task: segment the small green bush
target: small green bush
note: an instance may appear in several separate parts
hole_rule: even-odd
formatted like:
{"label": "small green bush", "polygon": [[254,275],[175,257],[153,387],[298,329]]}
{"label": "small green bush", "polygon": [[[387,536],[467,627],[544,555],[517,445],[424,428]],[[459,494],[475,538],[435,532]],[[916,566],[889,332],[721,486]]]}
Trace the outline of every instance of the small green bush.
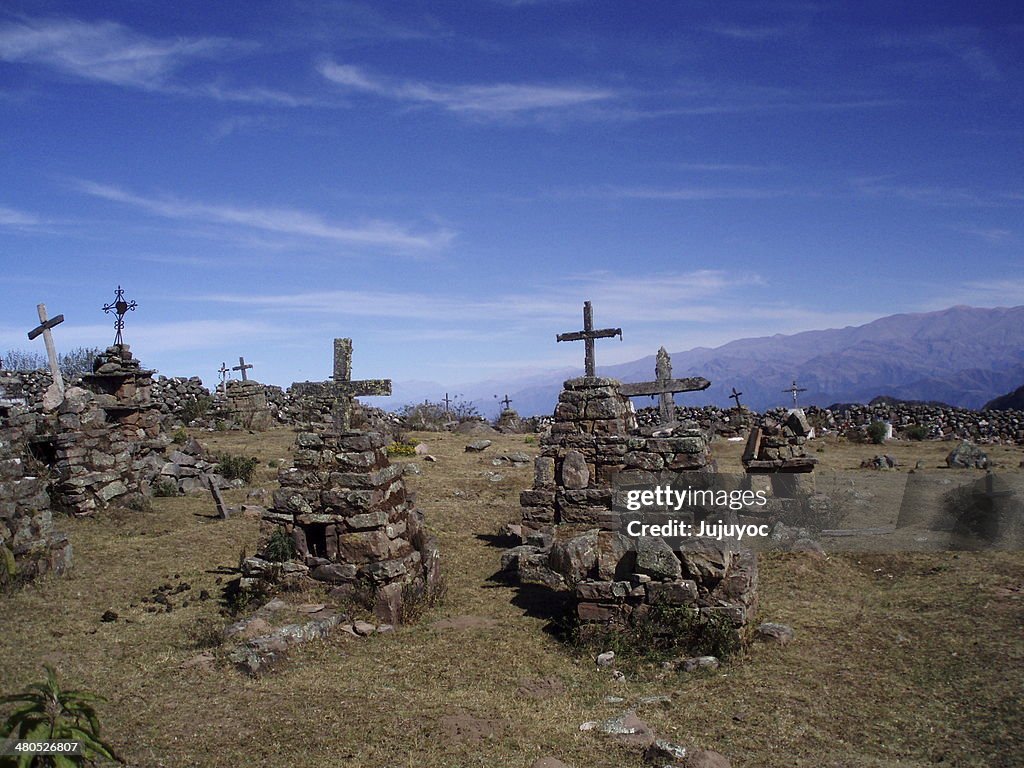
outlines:
{"label": "small green bush", "polygon": [[214,426],[215,431],[220,432],[227,431],[228,428],[226,422],[222,419],[216,419]]}
{"label": "small green bush", "polygon": [[180,445],[185,443],[188,439],[188,434],[184,427],[180,427],[176,430],[175,430],[172,436],[172,442]]}
{"label": "small green bush", "polygon": [[206,396],[200,396],[193,400],[190,400],[184,404],[181,410],[181,417],[187,422],[202,418],[206,415],[213,403],[213,398]]}
{"label": "small green bush", "polygon": [[867,428],[867,433],[868,437],[873,444],[879,445],[884,443],[885,438],[887,431],[887,426],[884,422],[878,421],[873,421]]}
{"label": "small green bush", "polygon": [[22,693],[0,698],[0,704],[17,704],[18,708],[6,719],[0,739],[11,738],[33,741],[76,741],[81,743],[82,754],[51,756],[24,754],[16,763],[20,766],[38,765],[59,766],[93,765],[99,759],[123,762],[115,753],[112,747],[100,738],[100,723],[92,702],[103,701],[102,697],[80,690],[66,690],[61,688],[53,668],[46,664],[46,678],[44,682],[31,684]]}
{"label": "small green bush", "polygon": [[156,481],[153,486],[153,496],[158,498],[175,497],[179,495],[179,489],[176,481],[169,478],[164,478]]}
{"label": "small green bush", "polygon": [[220,457],[216,471],[226,479],[231,480],[240,480],[248,485],[252,480],[259,461],[256,457],[245,457],[228,454],[224,454]]}
{"label": "small green bush", "polygon": [[265,559],[275,562],[284,562],[294,558],[297,552],[293,539],[280,527],[274,530],[269,539],[264,549]]}
{"label": "small green bush", "polygon": [[414,443],[398,442],[393,442],[387,446],[387,452],[389,456],[416,456],[415,450],[416,444]]}
{"label": "small green bush", "polygon": [[904,429],[903,436],[907,439],[917,441],[921,441],[927,438],[929,433],[928,427],[919,424],[915,424]]}

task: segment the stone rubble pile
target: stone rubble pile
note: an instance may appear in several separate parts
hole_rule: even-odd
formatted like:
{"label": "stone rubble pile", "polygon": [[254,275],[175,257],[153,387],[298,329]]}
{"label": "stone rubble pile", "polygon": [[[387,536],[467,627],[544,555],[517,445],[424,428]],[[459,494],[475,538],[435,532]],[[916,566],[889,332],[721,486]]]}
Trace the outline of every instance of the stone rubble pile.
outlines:
{"label": "stone rubble pile", "polygon": [[152,383],[151,398],[165,421],[165,427],[182,426],[192,419],[187,418],[199,413],[202,403],[207,403],[207,409],[212,401],[210,392],[203,384],[199,377],[170,377],[160,376]]}

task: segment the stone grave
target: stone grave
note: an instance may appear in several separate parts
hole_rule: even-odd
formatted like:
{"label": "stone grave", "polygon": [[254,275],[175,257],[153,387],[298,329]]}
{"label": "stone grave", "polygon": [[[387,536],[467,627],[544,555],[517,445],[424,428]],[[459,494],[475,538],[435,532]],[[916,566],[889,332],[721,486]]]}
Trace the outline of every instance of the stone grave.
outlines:
{"label": "stone grave", "polygon": [[335,339],[334,381],[293,385],[293,389],[315,390],[334,397],[335,407],[332,428],[320,434],[305,432],[298,434],[293,467],[279,471],[280,489],[274,492],[272,507],[263,518],[289,534],[297,552],[295,567],[313,579],[338,586],[341,592],[372,594],[374,614],[384,621],[395,624],[402,620],[404,601],[424,596],[434,590],[439,578],[439,551],[436,538],[425,530],[423,513],[416,508],[402,478],[402,466],[390,464],[383,433],[350,430],[352,399],[354,395],[390,393],[390,380],[351,381],[351,339]]}
{"label": "stone grave", "polygon": [[245,378],[241,380],[231,380],[226,383],[226,403],[225,418],[229,423],[236,424],[241,428],[256,431],[265,431],[271,427],[274,421],[263,385],[252,379]]}
{"label": "stone grave", "polygon": [[[756,608],[757,562],[754,552],[722,542],[698,539],[684,541],[677,552],[659,537],[633,537],[622,534],[622,516],[616,508],[613,484],[623,473],[692,472],[707,474],[716,471],[708,449],[708,435],[692,422],[675,423],[671,393],[704,390],[711,384],[705,379],[673,379],[667,353],[659,354],[655,382],[632,385],[595,375],[593,339],[622,334],[620,330],[594,332],[589,301],[585,332],[576,335],[588,342],[585,376],[564,381],[549,436],[541,440],[541,455],[536,459],[534,486],[521,493],[522,520],[519,531],[523,544],[505,553],[504,568],[517,571],[520,581],[573,590],[579,621],[627,624],[643,619],[654,602],[693,607],[706,615],[721,614],[738,629],[747,623]],[[660,395],[662,421],[651,434],[640,434],[629,395]]]}

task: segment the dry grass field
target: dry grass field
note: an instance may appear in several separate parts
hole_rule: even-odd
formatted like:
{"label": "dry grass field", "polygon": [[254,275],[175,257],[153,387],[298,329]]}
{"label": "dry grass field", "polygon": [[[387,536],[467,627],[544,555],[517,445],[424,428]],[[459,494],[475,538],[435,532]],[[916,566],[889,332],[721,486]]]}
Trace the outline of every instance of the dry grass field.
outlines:
{"label": "dry grass field", "polygon": [[[590,658],[575,654],[546,631],[551,617],[518,590],[494,578],[503,551],[492,542],[501,525],[517,518],[518,493],[532,482],[532,468],[492,467],[492,456],[513,450],[536,451],[525,435],[499,436],[484,454],[463,453],[466,437],[423,433],[437,463],[419,462],[423,474],[407,479],[441,544],[448,595],[416,624],[360,640],[338,631],[327,641],[303,646],[271,674],[252,680],[223,663],[209,668],[189,665],[211,633],[231,620],[220,614],[219,597],[243,550],[254,552],[258,522],[238,516],[218,521],[208,496],[155,499],[152,512],[121,511],[91,519],[59,521],[74,543],[74,570],[64,579],[48,578],[0,599],[0,689],[9,694],[42,677],[42,663],[52,663],[66,684],[100,692],[103,732],[132,766],[528,766],[540,755],[556,756],[575,768],[640,766],[641,756],[579,729],[580,723],[614,716],[646,694],[668,694],[672,703],[638,707],[638,713],[665,739],[722,751],[736,768],[943,766],[1024,766],[1024,553],[946,552],[810,555],[767,554],[761,561],[760,619],[790,623],[797,635],[788,647],[755,645],[714,673],[691,677],[640,666],[617,683]],[[951,444],[891,443],[882,448],[819,440],[822,470],[854,470],[862,460],[884,450],[911,468],[919,458],[935,474]],[[267,462],[287,462],[294,432],[280,430],[264,434],[206,433],[197,436],[210,449],[260,457],[256,486],[272,489],[276,472]],[[163,585],[189,583],[169,613],[148,613],[140,599]],[[738,470],[739,444],[716,442],[712,447],[723,469]],[[1011,473],[1020,473],[1021,450],[998,448],[990,454]],[[244,489],[224,494],[231,505],[245,501]],[[114,623],[100,620],[108,608],[120,616]],[[623,696],[625,704],[604,703],[607,696]]]}

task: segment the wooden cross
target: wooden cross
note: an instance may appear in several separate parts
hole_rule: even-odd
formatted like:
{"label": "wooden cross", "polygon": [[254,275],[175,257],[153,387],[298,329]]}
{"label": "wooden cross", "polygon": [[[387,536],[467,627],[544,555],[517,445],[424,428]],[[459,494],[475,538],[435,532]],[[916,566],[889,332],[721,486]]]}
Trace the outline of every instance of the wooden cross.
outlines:
{"label": "wooden cross", "polygon": [[732,387],[732,393],[729,397],[735,401],[737,410],[742,408],[739,398],[744,393],[736,391],[735,387]]}
{"label": "wooden cross", "polygon": [[443,401],[445,404],[445,414],[449,413],[449,407],[452,401],[449,397],[449,395],[446,391]]}
{"label": "wooden cross", "polygon": [[671,359],[663,346],[658,352],[656,366],[656,380],[651,382],[620,385],[620,393],[626,396],[660,395],[660,419],[662,424],[670,424],[675,422],[675,406],[673,396],[676,393],[705,390],[710,386],[711,382],[703,377],[695,377],[680,379],[672,378]]}
{"label": "wooden cross", "polygon": [[793,409],[797,408],[797,397],[798,393],[807,391],[807,388],[799,388],[795,379],[794,379],[790,388],[781,391],[784,393],[791,393],[793,400]]}
{"label": "wooden cross", "polygon": [[506,394],[503,400],[499,401],[504,405],[504,410],[509,410],[510,405],[512,401],[510,399],[507,394]]}
{"label": "wooden cross", "polygon": [[222,364],[218,371],[220,378],[220,384],[222,393],[226,393],[226,381],[228,377],[230,369],[227,367],[225,362],[222,362]]}
{"label": "wooden cross", "polygon": [[241,372],[241,377],[242,381],[248,381],[247,377],[246,370],[254,368],[252,364],[246,364],[243,357],[240,356],[239,361],[239,365],[232,368],[231,370]]}
{"label": "wooden cross", "polygon": [[28,332],[28,339],[33,340],[39,336],[43,336],[50,367],[53,383],[62,395],[64,392],[64,381],[59,367],[59,363],[52,336],[51,329],[64,321],[64,316],[60,314],[51,319],[47,319],[47,312],[45,304],[39,303],[37,307],[38,317],[40,321],[40,325]]}
{"label": "wooden cross", "polygon": [[596,377],[595,349],[594,340],[600,338],[608,338],[618,336],[622,340],[622,333],[621,328],[595,330],[593,324],[593,312],[591,302],[585,301],[583,310],[584,322],[584,331],[557,334],[556,342],[584,340],[585,344],[585,375],[589,377]]}
{"label": "wooden cross", "polygon": [[352,398],[358,396],[389,396],[393,392],[391,379],[351,380],[352,339],[348,338],[335,338],[334,343],[334,373],[330,382],[309,382],[293,383],[292,392],[299,395],[308,394],[334,397],[335,403],[332,411],[335,434],[340,434],[350,431]]}

